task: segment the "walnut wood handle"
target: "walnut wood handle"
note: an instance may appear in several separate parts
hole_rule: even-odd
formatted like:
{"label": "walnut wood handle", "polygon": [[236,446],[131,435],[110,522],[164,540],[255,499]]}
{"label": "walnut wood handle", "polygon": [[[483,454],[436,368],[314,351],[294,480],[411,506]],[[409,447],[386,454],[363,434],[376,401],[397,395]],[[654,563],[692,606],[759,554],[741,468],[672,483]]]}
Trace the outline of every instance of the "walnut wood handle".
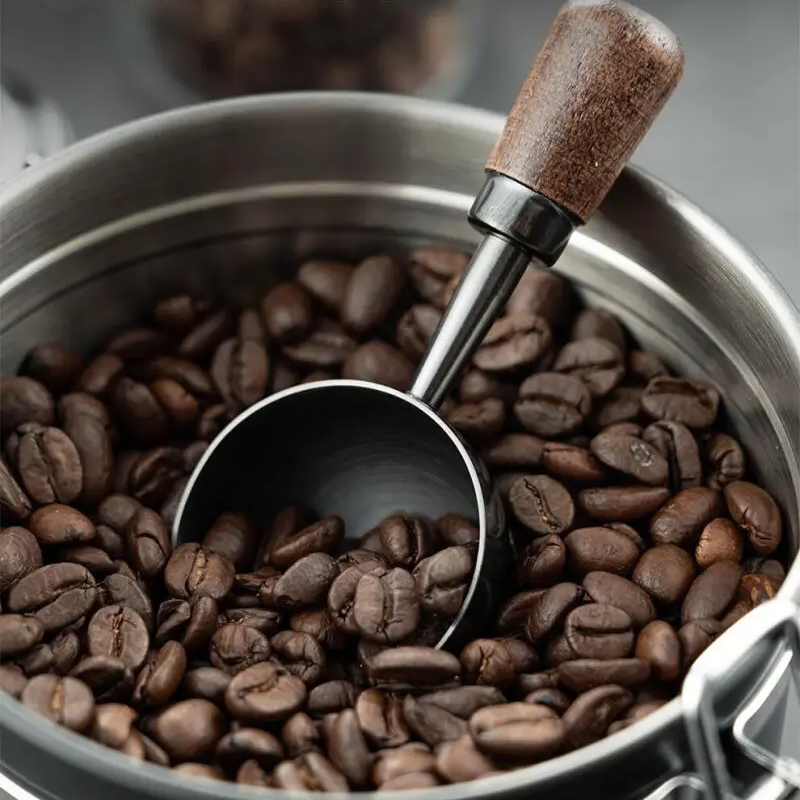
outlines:
{"label": "walnut wood handle", "polygon": [[584,222],[599,205],[680,80],[683,71],[684,55],[677,37],[655,18],[624,2],[597,0],[571,0],[560,10],[509,115],[506,126],[486,165],[487,169],[505,175],[550,198]]}

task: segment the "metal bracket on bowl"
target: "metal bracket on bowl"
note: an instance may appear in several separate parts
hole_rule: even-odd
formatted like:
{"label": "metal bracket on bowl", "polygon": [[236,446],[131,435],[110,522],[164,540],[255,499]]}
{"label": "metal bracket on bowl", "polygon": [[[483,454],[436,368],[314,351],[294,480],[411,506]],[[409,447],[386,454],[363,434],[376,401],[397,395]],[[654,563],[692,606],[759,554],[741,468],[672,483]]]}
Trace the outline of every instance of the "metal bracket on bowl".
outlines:
{"label": "metal bracket on bowl", "polygon": [[[793,787],[800,789],[800,609],[791,601],[779,597],[755,609],[725,634],[695,662],[684,681],[682,696],[684,721],[696,773],[704,785],[707,800],[748,800],[756,795],[754,791],[736,793],[722,741],[721,731],[731,729],[739,749],[752,761],[768,770],[785,784],[786,793]],[[742,678],[757,669],[759,658],[761,664],[768,662],[754,688],[744,689]]]}

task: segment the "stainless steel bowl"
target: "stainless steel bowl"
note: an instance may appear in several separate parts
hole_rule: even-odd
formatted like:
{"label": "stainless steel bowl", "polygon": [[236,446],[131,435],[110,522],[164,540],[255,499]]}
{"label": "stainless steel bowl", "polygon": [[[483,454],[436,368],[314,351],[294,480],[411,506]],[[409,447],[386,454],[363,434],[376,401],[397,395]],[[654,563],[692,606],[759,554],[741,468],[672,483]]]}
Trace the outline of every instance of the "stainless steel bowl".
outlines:
{"label": "stainless steel bowl", "polygon": [[[78,145],[12,182],[0,195],[2,372],[11,373],[33,341],[57,337],[85,350],[144,313],[156,295],[187,289],[242,298],[278,279],[291,261],[319,252],[356,254],[376,248],[402,250],[433,240],[466,247],[478,241],[465,216],[482,179],[481,167],[502,126],[500,117],[466,108],[393,97],[311,94],[240,100],[186,109],[111,131]],[[680,195],[640,171],[626,170],[593,222],[574,238],[556,270],[569,277],[589,304],[615,312],[644,346],[655,350],[679,371],[713,380],[724,388],[728,418],[746,447],[756,475],[780,499],[792,554],[798,551],[800,531],[800,316],[762,267],[723,230]],[[588,790],[594,798],[691,795],[705,778],[711,798],[720,794],[702,744],[717,748],[716,728],[733,726],[744,699],[742,688],[786,661],[787,645],[761,639],[760,626],[800,601],[800,565],[794,565],[780,595],[786,602],[737,624],[708,651],[705,671],[693,684],[693,695],[671,703],[637,725],[599,743],[534,767],[472,784],[427,791],[425,797],[571,797]],[[9,699],[0,697],[0,773],[37,795],[77,800],[108,795],[120,800],[139,798],[264,798],[263,791],[178,776],[152,765],[136,762],[37,718]],[[728,765],[734,791],[779,799],[788,785],[740,757]],[[699,686],[715,697],[711,723],[696,697]],[[722,679],[715,673],[734,660],[740,669]],[[797,718],[783,715],[796,744]]]}

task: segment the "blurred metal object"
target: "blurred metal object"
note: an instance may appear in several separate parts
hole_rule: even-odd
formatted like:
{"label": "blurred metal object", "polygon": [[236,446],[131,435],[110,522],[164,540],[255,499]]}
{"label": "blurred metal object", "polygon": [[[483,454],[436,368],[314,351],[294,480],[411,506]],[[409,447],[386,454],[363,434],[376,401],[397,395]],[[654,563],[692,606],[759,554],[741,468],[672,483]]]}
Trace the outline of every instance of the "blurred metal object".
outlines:
{"label": "blurred metal object", "polygon": [[[0,191],[2,373],[14,372],[32,342],[54,337],[85,351],[95,347],[109,332],[142,318],[156,298],[168,292],[189,291],[242,299],[284,278],[286,265],[314,254],[355,258],[380,248],[398,252],[434,242],[470,249],[481,239],[465,220],[481,182],[481,168],[504,120],[477,110],[407,98],[345,95],[278,95],[212,104],[144,120],[77,145],[60,158],[27,173]],[[776,496],[784,514],[787,552],[798,553],[800,524],[800,314],[754,257],[685,197],[636,169],[626,169],[592,221],[574,236],[554,270],[569,278],[587,304],[616,314],[643,347],[659,353],[675,370],[725,387],[726,416],[748,454],[753,473]],[[700,769],[688,744],[680,700],[675,700],[634,726],[583,749],[523,770],[497,775],[468,787],[472,797],[512,800],[590,796],[599,800],[639,797],[661,785],[656,797],[693,798],[700,779],[690,776]],[[0,769],[34,794],[71,800],[111,795],[116,800],[151,798],[225,800],[247,789],[173,774],[154,765],[137,762],[36,717],[8,698],[0,698]],[[764,639],[735,672],[716,685],[715,726],[727,734],[736,720],[727,714],[780,666],[780,648]],[[733,789],[741,797],[779,800],[792,790],[788,781],[762,773],[735,745],[724,745],[725,767],[736,776]],[[775,732],[797,735],[800,710],[788,700],[768,722]],[[781,590],[780,601],[800,602],[800,564],[794,563]],[[464,795],[464,785],[426,791],[425,796],[453,800]],[[727,667],[729,651],[722,638],[706,652]],[[730,630],[733,640],[747,618]]]}
{"label": "blurred metal object", "polygon": [[73,138],[71,128],[62,112],[50,101],[36,96],[24,83],[6,77],[0,89],[0,182],[6,180],[67,146]]}

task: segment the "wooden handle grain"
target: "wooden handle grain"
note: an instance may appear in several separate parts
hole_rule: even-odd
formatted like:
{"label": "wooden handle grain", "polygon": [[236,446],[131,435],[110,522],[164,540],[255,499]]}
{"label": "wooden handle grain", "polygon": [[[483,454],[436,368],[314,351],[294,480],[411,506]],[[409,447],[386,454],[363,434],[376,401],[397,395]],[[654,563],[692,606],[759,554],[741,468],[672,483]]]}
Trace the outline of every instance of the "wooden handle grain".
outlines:
{"label": "wooden handle grain", "polygon": [[507,124],[487,163],[487,169],[505,175],[550,198],[584,222],[599,205],[680,80],[684,61],[682,48],[675,35],[658,20],[624,2],[596,0],[571,0],[559,12],[508,117]]}

